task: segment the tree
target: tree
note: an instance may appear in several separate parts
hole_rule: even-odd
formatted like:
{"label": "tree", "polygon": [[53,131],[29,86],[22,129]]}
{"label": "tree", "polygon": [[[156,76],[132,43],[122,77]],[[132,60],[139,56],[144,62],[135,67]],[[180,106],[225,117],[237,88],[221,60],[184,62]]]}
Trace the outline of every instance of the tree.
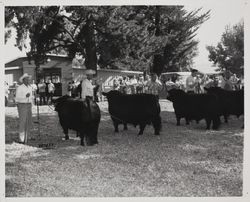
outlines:
{"label": "tree", "polygon": [[138,70],[144,70],[148,67],[155,73],[159,74],[163,71],[178,71],[186,67],[191,66],[193,57],[197,54],[197,47],[198,41],[192,39],[196,36],[196,32],[201,24],[209,18],[209,11],[199,16],[198,13],[201,9],[189,13],[185,11],[183,6],[125,6],[115,8],[115,17],[109,19],[108,27],[111,32],[107,32],[109,37],[102,38],[100,45],[103,46],[103,61],[104,65],[109,63],[121,66],[129,66],[129,69]]}
{"label": "tree", "polygon": [[[6,26],[12,26],[16,28],[18,34],[17,41],[17,45],[20,49],[24,46],[24,42],[29,36],[31,40],[29,56],[36,59],[37,63],[46,61],[46,54],[51,52],[64,53],[71,57],[77,52],[81,52],[85,59],[86,67],[96,69],[97,62],[101,68],[121,68],[133,70],[143,70],[150,68],[159,74],[163,71],[177,71],[191,64],[193,56],[196,54],[196,47],[198,42],[193,39],[200,24],[209,18],[209,12],[198,16],[199,9],[189,13],[184,10],[183,6],[65,6],[58,6],[40,7],[36,7],[6,7]],[[6,31],[6,39],[10,35]],[[15,22],[15,16],[18,20]]]}
{"label": "tree", "polygon": [[227,70],[233,73],[235,73],[239,76],[243,74],[244,74],[244,25],[243,21],[240,21],[240,22],[231,27],[230,25],[226,26],[225,31],[222,35],[221,40],[217,45],[216,47],[214,46],[208,46],[206,47],[209,52],[209,61],[211,61],[218,66],[221,71]]}

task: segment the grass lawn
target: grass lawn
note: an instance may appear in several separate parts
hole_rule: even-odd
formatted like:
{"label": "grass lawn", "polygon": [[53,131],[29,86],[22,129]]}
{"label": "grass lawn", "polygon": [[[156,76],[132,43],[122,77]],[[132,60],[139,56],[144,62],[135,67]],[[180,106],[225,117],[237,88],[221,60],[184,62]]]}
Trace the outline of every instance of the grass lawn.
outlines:
{"label": "grass lawn", "polygon": [[[100,124],[98,137],[99,145],[80,147],[80,142],[74,131],[70,131],[70,140],[62,141],[63,134],[58,119],[57,113],[53,111],[47,106],[40,107],[40,136],[38,136],[38,125],[33,123],[31,136],[28,145],[24,145],[16,143],[18,139],[18,124],[17,109],[13,107],[5,107],[6,129],[6,145],[5,149],[6,165],[6,197],[63,197],[67,196],[74,197],[136,197],[152,197],[169,196],[173,197],[186,196],[242,196],[243,177],[242,179],[243,163],[243,129],[241,129],[243,118],[230,117],[228,125],[223,123],[219,131],[205,131],[205,121],[201,121],[199,125],[194,122],[187,127],[182,119],[181,126],[177,126],[171,102],[161,100],[163,128],[160,136],[154,135],[152,126],[147,126],[143,136],[136,136],[139,129],[129,125],[129,131],[123,131],[120,125],[120,133],[115,134],[114,129],[107,110],[107,102],[99,103],[102,113],[102,119]],[[50,149],[40,148],[40,144],[53,143],[54,147]],[[36,107],[33,108],[34,122],[36,119]]]}

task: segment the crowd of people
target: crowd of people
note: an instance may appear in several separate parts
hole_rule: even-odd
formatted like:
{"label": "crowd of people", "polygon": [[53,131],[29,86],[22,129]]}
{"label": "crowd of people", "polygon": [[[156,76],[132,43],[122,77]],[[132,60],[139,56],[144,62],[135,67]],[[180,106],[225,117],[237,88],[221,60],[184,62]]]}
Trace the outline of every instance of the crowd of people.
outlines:
{"label": "crowd of people", "polygon": [[204,87],[208,88],[213,87],[219,87],[226,90],[239,90],[244,88],[244,80],[243,76],[240,78],[237,77],[236,74],[232,74],[229,72],[225,72],[218,75],[211,75],[203,74],[199,72],[195,69],[192,69],[191,74],[191,75],[187,77],[185,81],[180,80],[179,77],[175,78],[176,79],[170,78],[165,82],[167,90],[168,90],[172,88],[178,88],[183,90],[187,92],[188,93],[195,93],[199,94],[201,93],[205,93]]}
{"label": "crowd of people", "polygon": [[159,95],[159,93],[162,89],[163,87],[161,82],[156,74],[152,74],[151,76],[147,75],[145,76],[141,75],[137,76],[135,75],[131,77],[127,76],[116,76],[113,80],[113,86],[112,90],[117,90],[125,94],[134,94],[147,93],[157,95]]}
{"label": "crowd of people", "polygon": [[237,77],[236,74],[231,74],[226,72],[218,75],[209,75],[200,73],[197,69],[192,69],[191,75],[184,80],[179,76],[174,76],[170,77],[165,80],[161,79],[156,74],[141,76],[143,75],[130,77],[126,76],[122,77],[123,76],[116,76],[113,80],[112,90],[117,90],[125,94],[147,93],[152,94],[159,95],[160,91],[165,90],[163,89],[169,90],[172,88],[176,88],[181,89],[188,93],[195,93],[199,94],[201,93],[205,93],[204,87],[220,87],[227,90],[238,90],[244,88],[244,81],[243,76],[240,78]]}

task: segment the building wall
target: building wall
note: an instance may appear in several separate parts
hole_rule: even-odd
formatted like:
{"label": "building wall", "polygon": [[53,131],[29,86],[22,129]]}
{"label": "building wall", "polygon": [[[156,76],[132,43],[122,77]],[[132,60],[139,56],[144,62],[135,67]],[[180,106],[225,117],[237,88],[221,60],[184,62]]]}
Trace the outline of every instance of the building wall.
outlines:
{"label": "building wall", "polygon": [[32,80],[36,80],[35,73],[34,69],[36,69],[34,67],[30,66],[26,67],[28,66],[24,66],[23,69],[23,73],[27,73],[32,76]]}
{"label": "building wall", "polygon": [[18,82],[19,84],[19,79],[22,75],[23,74],[23,70],[21,69],[17,69],[13,70],[5,70],[5,81],[8,82],[9,86],[12,86],[14,81]]}

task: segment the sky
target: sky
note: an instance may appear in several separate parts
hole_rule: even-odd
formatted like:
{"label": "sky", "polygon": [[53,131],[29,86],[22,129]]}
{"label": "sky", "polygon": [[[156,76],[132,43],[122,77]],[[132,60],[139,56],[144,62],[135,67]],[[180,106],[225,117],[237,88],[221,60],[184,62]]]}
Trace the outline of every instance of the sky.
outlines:
{"label": "sky", "polygon": [[[198,50],[199,52],[198,56],[194,58],[194,68],[206,72],[213,71],[212,63],[208,61],[208,52],[206,49],[206,45],[211,45],[216,46],[220,41],[222,34],[225,30],[226,25],[233,25],[237,23],[242,19],[243,19],[246,11],[246,7],[245,3],[249,0],[197,0],[169,1],[165,1],[152,1],[154,5],[154,3],[162,5],[162,2],[166,5],[173,4],[180,5],[184,5],[185,9],[188,11],[203,7],[200,13],[205,13],[206,11],[211,10],[210,15],[210,19],[203,23],[197,32],[196,40],[199,40]],[[6,62],[11,60],[20,56],[25,56],[25,52],[21,52],[14,46],[15,40],[14,34],[13,36],[4,47],[4,51],[5,55],[4,60]],[[140,4],[140,1],[137,3]]]}
{"label": "sky", "polygon": [[192,4],[184,5],[187,10],[191,10],[202,7],[202,12],[206,12],[206,11],[210,10],[210,19],[203,23],[197,33],[196,39],[200,40],[199,41],[198,49],[200,54],[194,59],[194,66],[198,69],[202,71],[207,71],[211,69],[212,63],[208,61],[208,56],[209,52],[205,49],[207,45],[211,45],[216,46],[221,39],[221,37],[227,25],[233,25],[239,22],[244,18],[246,5],[245,4],[246,1],[242,0],[235,1],[233,0],[220,0],[215,1],[208,1],[201,4]]}

